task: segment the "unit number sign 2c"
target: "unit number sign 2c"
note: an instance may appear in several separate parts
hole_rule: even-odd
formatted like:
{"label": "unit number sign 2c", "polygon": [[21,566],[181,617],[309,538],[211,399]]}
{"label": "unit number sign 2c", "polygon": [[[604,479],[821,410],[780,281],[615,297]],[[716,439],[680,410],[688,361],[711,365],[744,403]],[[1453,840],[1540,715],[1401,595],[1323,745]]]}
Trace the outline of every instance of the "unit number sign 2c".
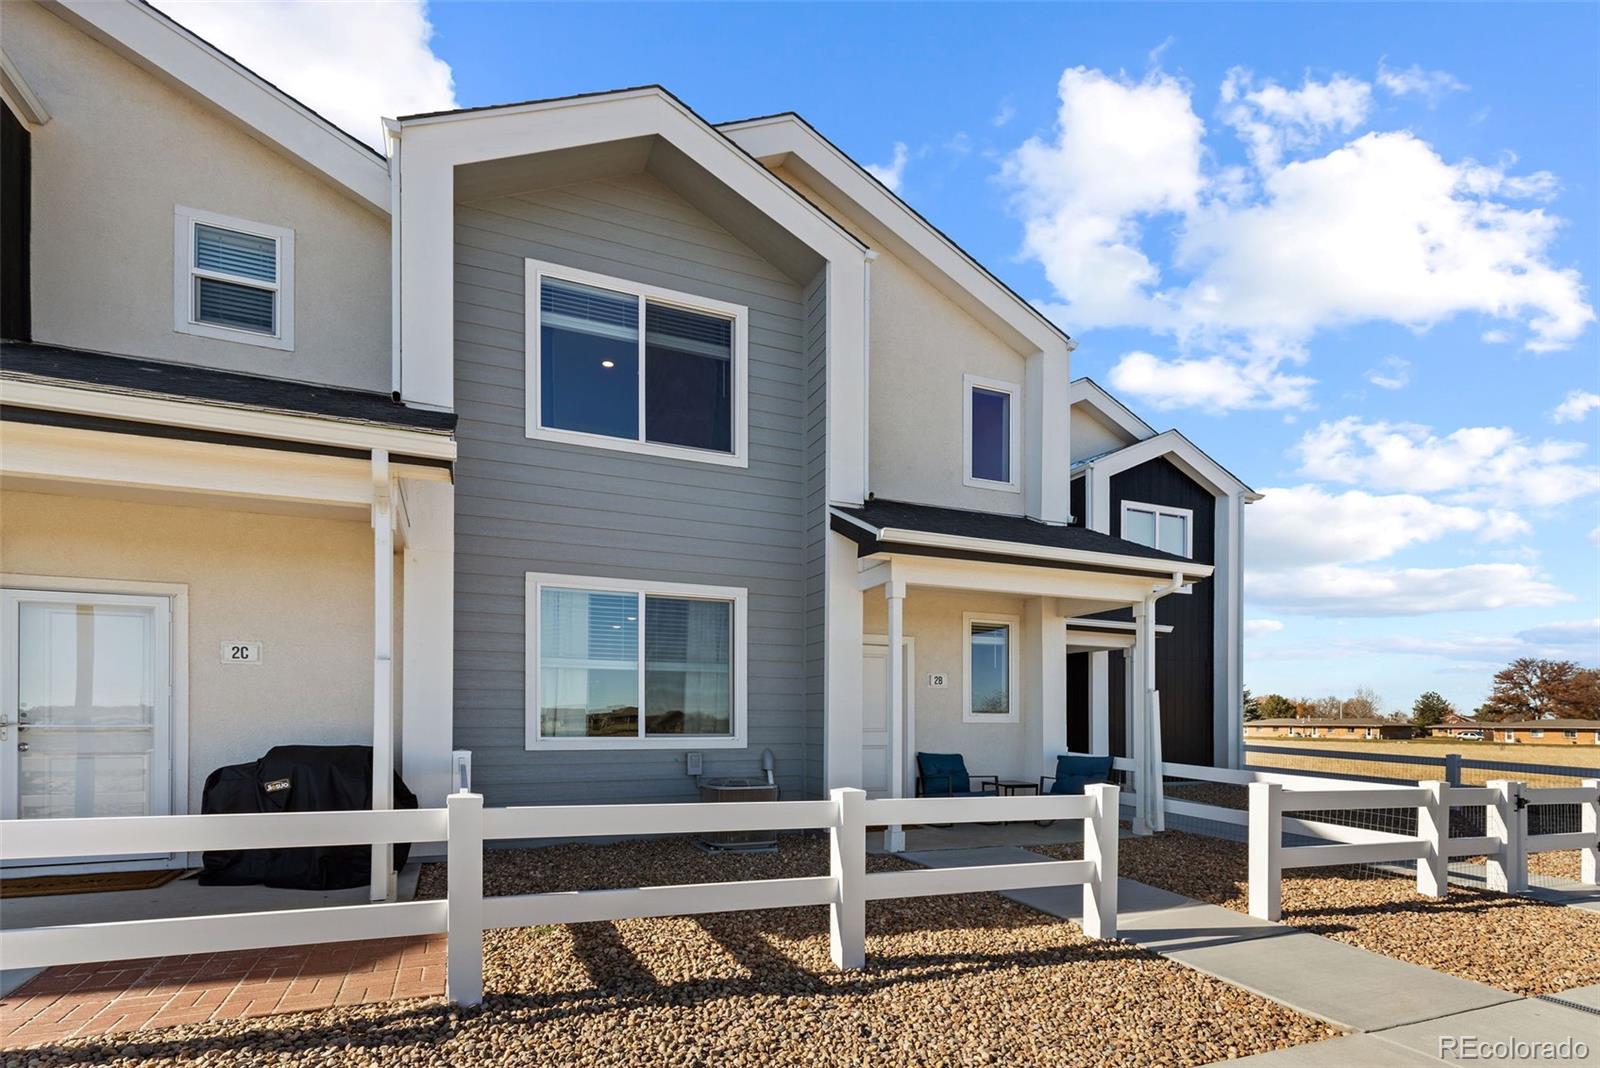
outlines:
{"label": "unit number sign 2c", "polygon": [[261,662],[262,654],[262,644],[257,641],[248,641],[229,640],[221,642],[220,659],[225,664],[257,664]]}

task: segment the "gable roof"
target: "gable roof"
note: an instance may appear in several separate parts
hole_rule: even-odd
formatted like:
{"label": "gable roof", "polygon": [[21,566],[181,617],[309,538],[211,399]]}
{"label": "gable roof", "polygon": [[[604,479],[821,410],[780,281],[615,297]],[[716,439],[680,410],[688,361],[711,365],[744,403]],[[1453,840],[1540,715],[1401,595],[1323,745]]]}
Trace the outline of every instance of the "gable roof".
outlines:
{"label": "gable roof", "polygon": [[958,304],[980,303],[990,322],[985,323],[1015,343],[1020,339],[1038,350],[1060,347],[1070,352],[1077,344],[1068,334],[796,113],[783,113],[722,123],[717,128],[755,157],[764,161],[781,159],[820,194],[841,209],[853,204],[870,222],[862,228],[897,255],[923,268],[935,281],[937,287]]}
{"label": "gable roof", "polygon": [[1094,409],[1101,418],[1122,430],[1137,441],[1155,436],[1157,431],[1092,379],[1088,377],[1081,377],[1071,381],[1069,385],[1069,404],[1074,406],[1083,403]]}
{"label": "gable roof", "polygon": [[371,211],[388,213],[390,189],[386,157],[158,10],[140,0],[48,0],[45,6],[62,19],[130,61],[222,113],[257,140],[285,154],[340,188]]}

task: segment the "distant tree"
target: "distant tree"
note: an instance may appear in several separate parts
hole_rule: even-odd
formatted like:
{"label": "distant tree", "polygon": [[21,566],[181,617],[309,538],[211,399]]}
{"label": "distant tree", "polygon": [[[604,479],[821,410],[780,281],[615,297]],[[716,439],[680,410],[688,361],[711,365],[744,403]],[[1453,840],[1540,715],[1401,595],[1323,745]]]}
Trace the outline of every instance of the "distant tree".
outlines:
{"label": "distant tree", "polygon": [[1265,695],[1257,700],[1258,717],[1264,719],[1296,718],[1298,714],[1296,703],[1279,694],[1274,693]]}
{"label": "distant tree", "polygon": [[1243,690],[1242,697],[1242,714],[1245,722],[1261,719],[1260,700],[1253,695],[1248,687]]}
{"label": "distant tree", "polygon": [[1315,718],[1323,718],[1330,719],[1341,718],[1343,702],[1333,695],[1313,700],[1309,703],[1309,716]]}
{"label": "distant tree", "polygon": [[1340,703],[1339,718],[1379,718],[1382,714],[1382,700],[1372,687],[1361,686],[1356,689],[1354,696]]}
{"label": "distant tree", "polygon": [[1534,720],[1549,718],[1600,718],[1600,670],[1582,668],[1574,661],[1521,657],[1494,675],[1492,693],[1479,711],[1480,717],[1491,721]]}
{"label": "distant tree", "polygon": [[1441,695],[1434,691],[1427,691],[1418,697],[1412,707],[1410,722],[1417,727],[1427,727],[1439,724],[1448,716],[1456,712],[1455,707]]}

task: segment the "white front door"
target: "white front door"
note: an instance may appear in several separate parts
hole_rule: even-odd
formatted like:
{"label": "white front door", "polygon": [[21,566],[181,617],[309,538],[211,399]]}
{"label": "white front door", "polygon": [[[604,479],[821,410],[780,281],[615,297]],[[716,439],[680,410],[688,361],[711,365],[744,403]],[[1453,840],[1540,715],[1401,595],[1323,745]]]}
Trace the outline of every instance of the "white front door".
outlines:
{"label": "white front door", "polygon": [[[163,815],[171,812],[171,609],[168,597],[7,590],[3,592],[3,649],[0,660],[0,819]],[[97,863],[151,858],[117,857],[77,858],[77,863]]]}
{"label": "white front door", "polygon": [[[888,647],[886,638],[868,636],[863,647],[862,675],[863,683],[862,706],[862,787],[870,797],[888,797],[891,774],[888,693]],[[914,676],[912,638],[904,639],[905,654],[903,696],[908,710],[912,707],[913,697],[911,681]],[[908,714],[903,720],[907,725],[903,741],[908,784],[914,773],[909,770],[913,752],[911,735],[913,716]],[[903,791],[903,796],[910,796],[912,791],[908,785]]]}

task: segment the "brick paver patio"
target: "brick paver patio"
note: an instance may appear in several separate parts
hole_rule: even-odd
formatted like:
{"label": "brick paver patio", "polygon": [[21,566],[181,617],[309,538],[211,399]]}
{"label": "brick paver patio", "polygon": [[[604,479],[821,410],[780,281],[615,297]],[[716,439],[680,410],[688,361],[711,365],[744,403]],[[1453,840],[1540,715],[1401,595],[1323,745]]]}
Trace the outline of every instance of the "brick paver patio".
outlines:
{"label": "brick paver patio", "polygon": [[0,1048],[20,1048],[82,1035],[121,1032],[200,1022],[439,995],[445,993],[445,936],[411,937],[51,967],[0,1001]]}

